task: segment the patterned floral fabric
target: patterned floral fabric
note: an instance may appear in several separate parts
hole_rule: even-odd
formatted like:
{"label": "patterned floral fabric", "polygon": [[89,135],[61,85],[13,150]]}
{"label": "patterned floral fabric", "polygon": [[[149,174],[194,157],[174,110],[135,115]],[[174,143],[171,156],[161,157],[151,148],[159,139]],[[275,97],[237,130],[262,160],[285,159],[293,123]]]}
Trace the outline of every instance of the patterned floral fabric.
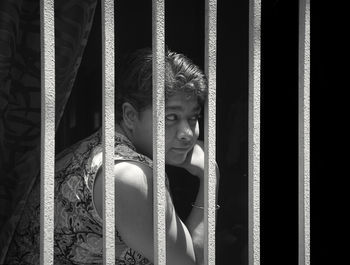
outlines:
{"label": "patterned floral fabric", "polygon": [[[99,131],[62,152],[56,159],[55,172],[55,207],[54,264],[86,264],[102,264],[102,221],[94,206],[93,199],[93,187],[96,174],[101,167],[102,160],[101,134]],[[24,264],[35,265],[39,264],[40,220],[40,181],[37,180],[31,192],[8,252],[5,264]],[[152,167],[152,161],[147,157],[137,153],[134,147],[126,137],[120,134],[116,134],[115,141],[115,160],[128,160],[137,161]],[[116,264],[124,264],[145,265],[150,263],[147,259],[126,245],[116,230]]]}

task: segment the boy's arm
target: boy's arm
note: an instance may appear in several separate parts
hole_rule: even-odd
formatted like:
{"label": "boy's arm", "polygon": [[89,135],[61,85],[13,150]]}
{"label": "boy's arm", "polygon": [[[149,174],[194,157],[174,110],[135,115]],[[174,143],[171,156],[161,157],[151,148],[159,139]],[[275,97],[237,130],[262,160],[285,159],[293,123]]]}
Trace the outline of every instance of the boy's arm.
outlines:
{"label": "boy's arm", "polygon": [[[193,207],[185,223],[191,235],[197,262],[197,264],[204,264],[204,239],[205,235],[204,228],[204,209],[199,208]],[[199,176],[200,182],[199,188],[196,199],[193,205],[204,207],[204,172],[203,176]],[[219,177],[220,177],[219,172],[218,166],[216,164],[216,174],[217,178],[216,189],[216,195],[218,191]]]}
{"label": "boy's arm", "polygon": [[[120,234],[124,242],[130,247],[143,255],[152,262],[154,261],[153,252],[154,251],[153,244],[153,174],[152,169],[141,163],[128,161],[116,163],[114,172],[115,176],[116,214],[116,228]],[[166,195],[166,240],[167,244],[166,249],[167,265],[193,265],[197,264],[194,250],[194,246],[191,234],[186,226],[176,214],[169,192],[167,190]],[[100,173],[95,181],[94,193],[96,198],[102,198],[102,177]],[[102,212],[102,205],[95,199],[95,204],[98,212]]]}

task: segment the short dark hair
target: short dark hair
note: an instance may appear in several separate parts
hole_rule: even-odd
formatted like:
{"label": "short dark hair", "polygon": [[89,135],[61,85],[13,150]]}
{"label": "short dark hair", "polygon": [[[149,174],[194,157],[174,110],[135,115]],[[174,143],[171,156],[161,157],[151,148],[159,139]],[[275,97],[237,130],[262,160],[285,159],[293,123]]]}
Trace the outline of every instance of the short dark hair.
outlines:
{"label": "short dark hair", "polygon": [[[119,123],[122,119],[122,104],[127,101],[134,106],[136,110],[141,111],[152,105],[152,51],[149,47],[135,51],[124,58],[121,63],[116,76],[116,119]],[[165,56],[165,98],[166,100],[177,92],[182,91],[186,93],[191,93],[197,96],[199,104],[203,105],[208,93],[207,84],[207,79],[203,71],[186,56],[166,49]]]}

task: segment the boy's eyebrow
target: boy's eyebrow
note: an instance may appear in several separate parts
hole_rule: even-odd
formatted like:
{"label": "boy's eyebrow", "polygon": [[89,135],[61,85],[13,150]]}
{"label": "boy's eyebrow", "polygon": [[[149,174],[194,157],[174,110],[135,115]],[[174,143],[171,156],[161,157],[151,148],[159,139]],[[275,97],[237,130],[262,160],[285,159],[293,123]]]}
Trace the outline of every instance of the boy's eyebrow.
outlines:
{"label": "boy's eyebrow", "polygon": [[[180,111],[184,109],[183,108],[182,106],[166,106],[165,109],[168,110],[176,110]],[[192,111],[192,112],[196,112],[201,110],[201,107],[199,106],[197,106],[193,108]]]}

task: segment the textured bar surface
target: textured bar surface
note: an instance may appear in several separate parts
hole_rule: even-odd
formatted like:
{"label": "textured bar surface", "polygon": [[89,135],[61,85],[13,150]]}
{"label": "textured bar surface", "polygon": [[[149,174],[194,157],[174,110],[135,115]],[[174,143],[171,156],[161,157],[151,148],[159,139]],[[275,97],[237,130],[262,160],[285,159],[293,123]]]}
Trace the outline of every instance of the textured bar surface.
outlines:
{"label": "textured bar surface", "polygon": [[300,0],[299,9],[299,265],[310,265],[310,0]]}
{"label": "textured bar surface", "polygon": [[54,0],[40,0],[40,19],[41,41],[41,177],[40,208],[40,265],[52,265],[54,257],[54,176],[55,154],[55,51],[54,18]]}
{"label": "textured bar surface", "polygon": [[217,29],[217,0],[206,0],[205,5],[205,70],[208,80],[208,98],[205,107],[205,129],[204,136],[205,158],[205,176],[204,195],[205,217],[204,221],[205,237],[204,260],[206,264],[215,265],[215,219],[216,215],[215,211],[216,205],[216,129],[216,51]]}
{"label": "textured bar surface", "polygon": [[102,98],[103,102],[102,133],[103,155],[103,210],[103,264],[108,265],[115,264],[115,191],[113,170],[114,166],[114,138],[115,128],[114,105],[115,76],[114,69],[115,58],[114,49],[114,0],[101,0],[102,34],[102,70],[103,94]]}
{"label": "textured bar surface", "polygon": [[165,203],[166,199],[165,194],[165,126],[164,122],[165,112],[165,94],[164,90],[165,74],[165,63],[164,59],[165,51],[165,35],[164,0],[153,0],[152,5],[152,27],[153,69],[153,197],[154,205],[153,209],[154,221],[154,264],[161,265],[166,265],[166,239],[165,234],[166,230],[165,215]]}
{"label": "textured bar surface", "polygon": [[261,53],[261,0],[250,0],[249,7],[249,119],[249,123],[249,167],[248,171],[249,179],[249,223],[248,236],[249,258],[249,265],[256,265],[260,264],[260,93]]}

